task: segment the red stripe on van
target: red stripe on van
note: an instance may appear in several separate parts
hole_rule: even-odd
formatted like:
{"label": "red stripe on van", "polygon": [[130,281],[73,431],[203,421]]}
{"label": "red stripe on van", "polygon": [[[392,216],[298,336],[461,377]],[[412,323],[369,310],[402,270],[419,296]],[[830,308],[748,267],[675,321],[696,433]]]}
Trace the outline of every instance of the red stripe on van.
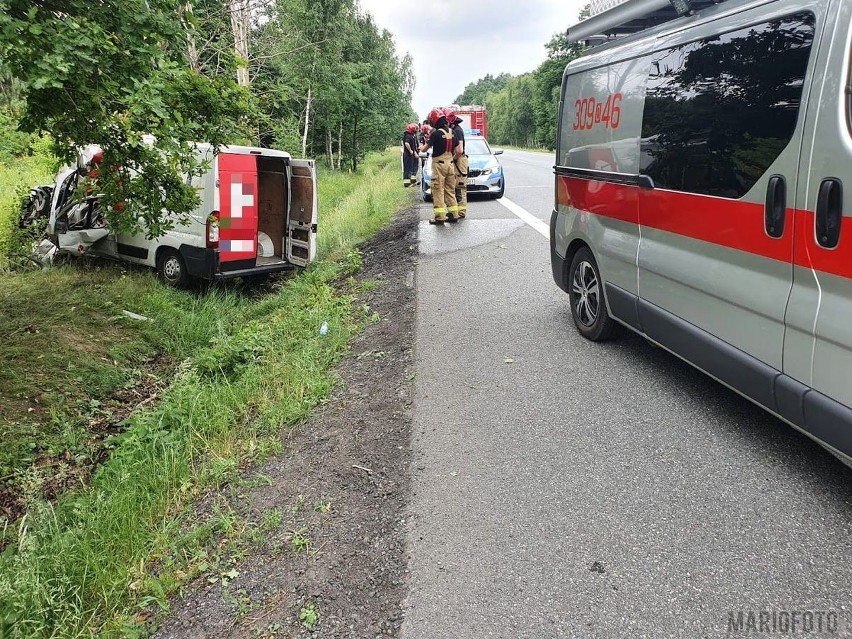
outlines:
{"label": "red stripe on van", "polygon": [[[647,190],[635,189],[640,191],[640,225],[649,227],[789,263],[792,258],[792,224],[788,221],[782,238],[774,239],[766,234],[764,226],[764,204],[660,190]],[[792,211],[788,211],[788,220],[792,218]]]}
{"label": "red stripe on van", "polygon": [[638,188],[607,182],[565,177],[560,176],[557,180],[557,200],[560,205],[566,206],[570,205],[580,210],[617,219],[638,225]]}
{"label": "red stripe on van", "polygon": [[794,260],[796,265],[835,275],[852,279],[852,217],[843,216],[841,226],[840,241],[836,249],[827,249],[821,246],[816,241],[815,228],[815,213],[808,211],[800,211],[796,218],[796,238]]}
{"label": "red stripe on van", "polygon": [[[852,218],[843,216],[840,246],[833,250],[822,248],[815,240],[814,212],[788,209],[784,236],[778,239],[769,238],[764,229],[764,204],[662,190],[648,190],[633,186],[571,177],[557,176],[557,203],[562,206],[572,206],[579,210],[653,228],[784,262],[792,262],[799,266],[852,279]],[[795,223],[795,233],[791,232]]]}

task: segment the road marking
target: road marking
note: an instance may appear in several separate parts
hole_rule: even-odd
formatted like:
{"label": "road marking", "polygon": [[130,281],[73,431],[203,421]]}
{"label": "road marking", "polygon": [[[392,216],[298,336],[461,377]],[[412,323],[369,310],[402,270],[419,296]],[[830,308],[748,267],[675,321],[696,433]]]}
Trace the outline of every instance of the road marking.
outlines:
{"label": "road marking", "polygon": [[506,208],[525,223],[545,237],[549,239],[549,225],[532,214],[517,204],[504,197],[496,200],[500,204]]}
{"label": "road marking", "polygon": [[545,165],[540,162],[533,162],[529,161],[521,160],[515,157],[506,158],[511,161],[534,166],[547,166],[551,168],[553,167],[553,163],[547,162]]}

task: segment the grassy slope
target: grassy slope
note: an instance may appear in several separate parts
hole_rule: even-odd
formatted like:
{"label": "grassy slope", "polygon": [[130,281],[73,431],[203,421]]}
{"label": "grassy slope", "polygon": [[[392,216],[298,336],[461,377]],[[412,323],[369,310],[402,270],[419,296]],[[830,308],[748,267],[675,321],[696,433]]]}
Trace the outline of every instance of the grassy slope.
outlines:
{"label": "grassy slope", "polygon": [[[367,320],[364,311],[353,312],[352,297],[338,295],[331,284],[357,268],[359,257],[353,247],[383,225],[411,195],[398,187],[397,155],[393,152],[367,160],[362,174],[322,174],[320,184],[320,262],[263,299],[250,299],[234,288],[202,296],[162,289],[149,273],[109,265],[86,269],[77,266],[10,276],[0,283],[0,300],[13,319],[0,329],[0,356],[8,364],[0,376],[0,403],[10,406],[2,416],[3,440],[13,442],[0,461],[15,479],[38,486],[39,472],[32,465],[48,447],[63,449],[86,439],[86,424],[93,410],[106,410],[107,398],[121,388],[151,382],[138,372],[153,354],[166,353],[170,362],[180,362],[178,372],[155,405],[130,415],[123,433],[109,440],[113,452],[86,488],[68,493],[50,506],[37,489],[27,492],[27,514],[16,530],[6,532],[12,543],[0,559],[0,623],[5,619],[14,635],[29,637],[115,636],[132,626],[133,609],[162,598],[177,581],[152,577],[149,562],[169,554],[186,503],[205,487],[228,481],[239,466],[276,450],[279,429],[302,420],[334,383],[329,370],[345,351],[349,337]],[[124,309],[148,316],[151,322],[136,322],[119,317]],[[318,335],[323,320],[331,326],[327,336]]]}

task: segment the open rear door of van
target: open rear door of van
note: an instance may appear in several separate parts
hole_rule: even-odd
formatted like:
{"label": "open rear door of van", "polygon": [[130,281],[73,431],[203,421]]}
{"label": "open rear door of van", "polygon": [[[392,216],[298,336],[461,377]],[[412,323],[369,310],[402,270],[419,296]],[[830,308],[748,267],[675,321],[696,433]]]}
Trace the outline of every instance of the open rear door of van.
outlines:
{"label": "open rear door of van", "polygon": [[220,260],[225,270],[234,270],[254,267],[256,263],[258,227],[258,179],[257,156],[252,154],[223,152],[217,156],[220,212],[219,225],[219,242]]}
{"label": "open rear door of van", "polygon": [[287,239],[287,259],[293,264],[300,266],[307,266],[316,256],[317,210],[317,189],[316,168],[314,160],[298,159],[291,159],[291,165],[292,177]]}

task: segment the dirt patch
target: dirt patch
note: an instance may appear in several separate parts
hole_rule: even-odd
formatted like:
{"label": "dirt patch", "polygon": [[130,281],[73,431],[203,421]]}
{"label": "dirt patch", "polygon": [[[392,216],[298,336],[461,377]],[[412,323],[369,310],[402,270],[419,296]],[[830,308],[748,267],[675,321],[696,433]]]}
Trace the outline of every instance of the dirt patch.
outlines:
{"label": "dirt patch", "polygon": [[415,294],[413,283],[417,221],[416,209],[399,213],[391,225],[361,247],[364,265],[357,279],[377,281],[375,288],[360,300],[382,317],[351,344],[352,353],[337,370],[341,380],[334,394],[303,427],[284,436],[285,454],[268,462],[247,477],[244,486],[230,497],[231,505],[255,526],[257,549],[234,561],[231,571],[196,579],[172,605],[172,610],[155,636],[163,638],[236,637],[341,637],[362,639],[399,635],[405,591],[405,511],[410,490],[409,478]]}

